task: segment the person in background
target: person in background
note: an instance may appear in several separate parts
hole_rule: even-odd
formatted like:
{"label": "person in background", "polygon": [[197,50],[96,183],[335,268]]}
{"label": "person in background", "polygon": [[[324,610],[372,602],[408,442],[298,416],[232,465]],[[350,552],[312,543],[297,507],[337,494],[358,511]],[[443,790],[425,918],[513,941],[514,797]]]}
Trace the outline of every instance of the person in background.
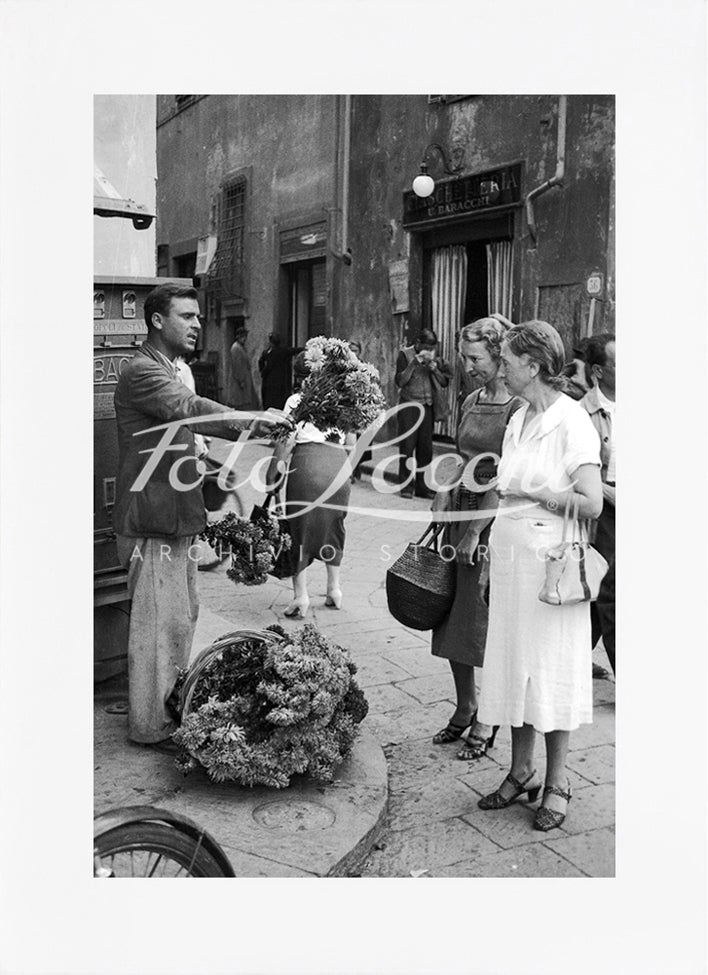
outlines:
{"label": "person in background", "polygon": [[268,345],[259,358],[258,367],[261,378],[261,395],[264,409],[270,407],[282,409],[286,400],[292,391],[291,373],[292,369],[292,360],[302,349],[283,346],[281,338],[273,332],[268,339]]}
{"label": "person in background", "polygon": [[[431,650],[434,655],[448,659],[455,687],[456,708],[448,724],[433,737],[433,744],[445,744],[462,738],[467,727],[472,727],[457,757],[468,761],[482,758],[493,744],[496,731],[476,722],[477,704],[474,669],[483,667],[488,615],[484,578],[489,554],[489,535],[497,502],[496,493],[487,486],[496,476],[496,463],[491,455],[500,456],[505,431],[510,418],[523,401],[511,395],[499,374],[501,347],[507,328],[497,320],[486,317],[464,327],[461,332],[460,353],[466,368],[475,378],[477,389],[467,397],[462,407],[457,434],[457,450],[462,465],[450,473],[449,483],[458,482],[452,489],[442,486],[432,505],[433,512],[447,511],[470,512],[471,518],[446,525],[444,543],[454,548],[456,561],[456,586],[454,600],[448,616],[433,630]],[[485,513],[485,518],[472,517],[476,512]]]}
{"label": "person in background", "polygon": [[230,364],[229,403],[233,408],[241,410],[252,410],[259,409],[259,399],[252,376],[250,358],[246,349],[248,330],[243,326],[239,326],[235,333],[235,339],[230,350]]}
{"label": "person in background", "polygon": [[592,381],[592,389],[579,401],[588,413],[600,439],[602,489],[604,501],[602,512],[597,522],[593,545],[608,562],[609,570],[602,582],[596,602],[591,604],[592,640],[593,648],[601,637],[614,674],[615,669],[615,515],[616,470],[615,465],[615,336],[611,333],[603,333],[589,338],[584,349],[586,366]]}
{"label": "person in background", "polygon": [[400,444],[399,483],[402,487],[401,497],[412,498],[415,489],[415,496],[430,499],[436,494],[426,486],[423,470],[431,463],[433,455],[433,424],[447,415],[447,389],[452,376],[452,368],[437,355],[438,341],[436,334],[430,329],[423,329],[413,346],[403,348],[399,353],[395,370],[395,382],[400,391],[399,404],[417,403],[424,407],[423,421],[415,428],[415,419],[411,418],[412,410],[401,410],[398,415],[399,434],[402,438]]}
{"label": "person in background", "polygon": [[573,358],[564,365],[563,375],[566,379],[566,387],[564,392],[573,399],[577,401],[582,399],[589,390],[592,384],[589,378],[585,360],[585,350],[588,340],[583,338],[573,350]]}
{"label": "person in background", "polygon": [[[325,606],[339,610],[343,602],[340,581],[340,568],[343,557],[345,540],[345,520],[350,497],[351,486],[349,477],[327,500],[327,505],[317,504],[309,510],[304,510],[322,497],[338,476],[343,465],[348,462],[344,434],[338,430],[321,430],[310,422],[299,422],[288,442],[276,443],[266,479],[268,484],[277,484],[281,478],[279,473],[287,459],[288,468],[285,486],[285,515],[289,520],[292,545],[291,552],[293,571],[292,581],[293,599],[283,613],[287,618],[302,619],[307,616],[310,602],[307,584],[307,569],[315,559],[325,563],[327,580]],[[295,359],[293,364],[295,393],[286,400],[284,411],[287,417],[299,402],[299,388],[310,371],[303,351]]]}
{"label": "person in background", "polygon": [[[593,719],[590,626],[590,602],[550,606],[538,599],[545,580],[545,553],[562,541],[565,507],[577,507],[578,519],[597,519],[603,502],[598,438],[586,410],[563,393],[565,352],[559,333],[545,321],[531,321],[510,328],[501,349],[502,373],[508,391],[526,401],[508,421],[498,471],[499,508],[490,533],[491,567],[489,621],[477,721],[486,725],[511,725],[512,740],[511,770],[497,789],[477,802],[482,810],[503,810],[524,794],[533,802],[543,786],[543,800],[534,817],[534,828],[545,832],[564,823],[571,795],[566,766],[571,731]],[[538,733],[544,735],[546,752],[545,786],[534,765],[534,747]]]}
{"label": "person in background", "polygon": [[[360,481],[362,474],[362,467],[363,463],[370,461],[372,456],[370,450],[365,450],[355,467],[351,477],[351,482]],[[355,339],[349,340],[349,349],[355,354],[357,358],[361,359],[362,347],[361,343]],[[355,441],[351,448],[355,448]]]}

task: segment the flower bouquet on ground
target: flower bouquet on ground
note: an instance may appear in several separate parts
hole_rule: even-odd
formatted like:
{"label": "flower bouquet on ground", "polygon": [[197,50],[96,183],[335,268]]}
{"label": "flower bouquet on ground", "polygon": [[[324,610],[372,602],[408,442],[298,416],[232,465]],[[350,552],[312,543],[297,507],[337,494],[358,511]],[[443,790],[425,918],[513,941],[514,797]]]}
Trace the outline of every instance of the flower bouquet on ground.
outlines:
{"label": "flower bouquet on ground", "polygon": [[248,585],[261,585],[272,571],[279,557],[291,548],[291,537],[281,530],[277,519],[265,511],[256,521],[237,516],[229,511],[223,518],[206,526],[200,537],[208,542],[220,557],[224,554],[230,555],[231,562],[226,574],[233,582]]}
{"label": "flower bouquet on ground", "polygon": [[[327,440],[337,442],[341,434],[361,432],[366,429],[380,416],[385,406],[378,370],[373,365],[361,361],[351,350],[347,342],[341,339],[320,336],[309,340],[305,347],[304,356],[310,372],[301,385],[299,402],[290,415],[292,423],[309,422],[327,433]],[[285,439],[292,431],[292,427],[281,424],[274,427],[272,435],[276,439]]]}
{"label": "flower bouquet on ground", "polygon": [[236,631],[220,639],[201,653],[177,681],[183,722],[173,737],[180,749],[176,764],[185,774],[201,765],[215,782],[233,781],[248,786],[261,784],[278,788],[288,787],[292,775],[308,773],[319,782],[332,782],[336,768],[350,753],[357,727],[367,714],[368,704],[354,677],[356,669],[345,650],[329,640],[309,623],[293,635],[276,625],[262,631]]}

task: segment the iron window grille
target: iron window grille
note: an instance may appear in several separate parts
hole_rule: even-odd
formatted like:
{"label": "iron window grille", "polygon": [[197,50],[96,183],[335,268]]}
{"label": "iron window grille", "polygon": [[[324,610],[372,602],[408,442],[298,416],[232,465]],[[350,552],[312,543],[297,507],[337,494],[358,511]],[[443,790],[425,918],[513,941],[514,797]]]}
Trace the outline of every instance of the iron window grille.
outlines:
{"label": "iron window grille", "polygon": [[217,212],[218,239],[216,253],[209,272],[209,284],[211,289],[221,297],[243,297],[245,256],[244,252],[246,205],[246,178],[238,178],[224,187],[219,198]]}

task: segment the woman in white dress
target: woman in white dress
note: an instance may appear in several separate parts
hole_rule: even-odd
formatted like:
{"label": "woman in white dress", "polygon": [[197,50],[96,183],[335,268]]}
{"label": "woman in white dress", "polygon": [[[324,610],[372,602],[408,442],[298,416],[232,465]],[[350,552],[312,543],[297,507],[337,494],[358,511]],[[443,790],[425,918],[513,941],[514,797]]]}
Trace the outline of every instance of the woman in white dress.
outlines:
{"label": "woman in white dress", "polygon": [[596,519],[602,510],[599,439],[585,410],[562,392],[565,351],[558,332],[546,322],[534,321],[511,327],[502,346],[500,371],[510,392],[526,402],[510,419],[504,438],[497,485],[501,500],[490,538],[491,566],[489,621],[478,720],[487,725],[511,725],[512,759],[510,772],[497,790],[479,801],[481,809],[503,809],[525,793],[534,802],[543,784],[532,759],[536,732],[544,733],[547,759],[543,801],[536,814],[534,827],[545,831],[562,825],[571,795],[566,769],[570,731],[592,720],[592,664],[589,602],[552,607],[537,598],[545,577],[544,552],[561,541],[565,503],[577,500],[579,519]]}

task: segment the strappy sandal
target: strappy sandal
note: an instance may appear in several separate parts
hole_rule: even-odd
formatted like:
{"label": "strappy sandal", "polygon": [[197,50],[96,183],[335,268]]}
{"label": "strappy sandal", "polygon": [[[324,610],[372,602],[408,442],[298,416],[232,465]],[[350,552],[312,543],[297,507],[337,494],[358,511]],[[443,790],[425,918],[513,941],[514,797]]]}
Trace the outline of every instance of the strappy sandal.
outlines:
{"label": "strappy sandal", "polygon": [[457,759],[465,761],[472,761],[483,758],[486,755],[489,748],[493,747],[496,736],[499,730],[499,726],[493,726],[492,733],[488,738],[473,734],[468,735],[466,741],[456,755]]}
{"label": "strappy sandal", "polygon": [[479,808],[487,810],[503,809],[509,806],[525,793],[527,793],[529,802],[535,802],[541,789],[541,784],[529,787],[531,781],[537,773],[535,768],[524,781],[520,782],[509,772],[503,783],[508,781],[514,788],[514,793],[508,797],[503,796],[500,789],[482,798],[478,802]]}
{"label": "strappy sandal", "polygon": [[[535,830],[547,831],[560,827],[566,818],[566,814],[541,805],[538,809],[535,816],[533,826]],[[564,799],[568,805],[573,795],[569,783],[566,792],[555,786],[546,786],[543,793],[544,799],[547,794],[552,794]]]}
{"label": "strappy sandal", "polygon": [[470,727],[474,722],[476,717],[476,711],[465,725],[461,726],[451,722],[433,736],[432,742],[437,745],[451,743],[460,739],[466,729]]}

